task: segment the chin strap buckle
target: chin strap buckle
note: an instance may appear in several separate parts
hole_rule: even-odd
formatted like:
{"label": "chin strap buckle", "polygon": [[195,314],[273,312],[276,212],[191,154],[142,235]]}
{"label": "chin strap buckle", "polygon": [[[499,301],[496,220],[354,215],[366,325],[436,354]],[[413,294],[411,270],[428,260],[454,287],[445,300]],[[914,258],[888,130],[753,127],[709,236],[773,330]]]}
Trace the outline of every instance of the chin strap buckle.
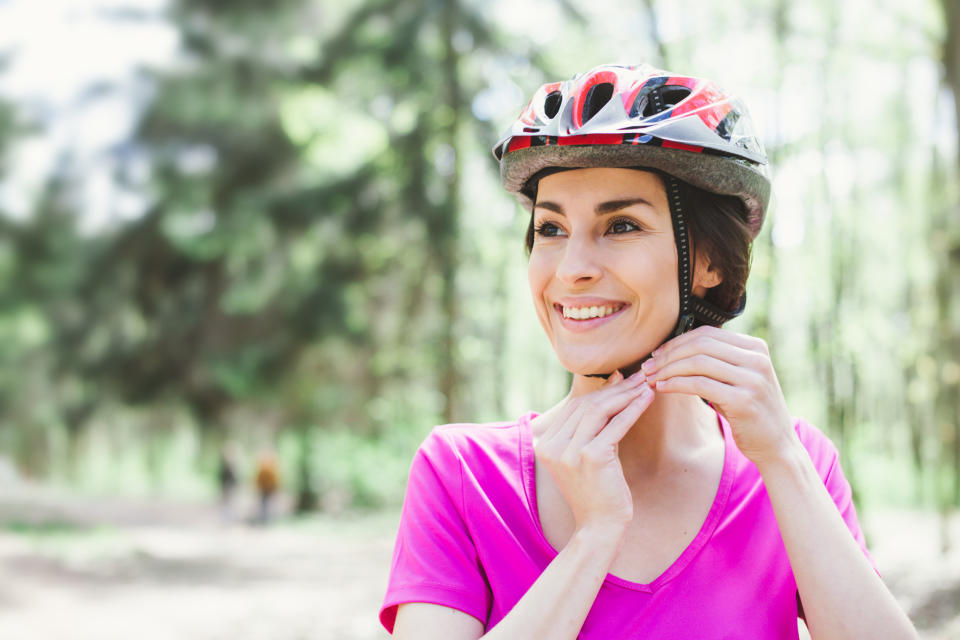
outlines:
{"label": "chin strap buckle", "polygon": [[694,317],[693,313],[687,313],[680,316],[672,337],[676,337],[692,329],[694,324]]}

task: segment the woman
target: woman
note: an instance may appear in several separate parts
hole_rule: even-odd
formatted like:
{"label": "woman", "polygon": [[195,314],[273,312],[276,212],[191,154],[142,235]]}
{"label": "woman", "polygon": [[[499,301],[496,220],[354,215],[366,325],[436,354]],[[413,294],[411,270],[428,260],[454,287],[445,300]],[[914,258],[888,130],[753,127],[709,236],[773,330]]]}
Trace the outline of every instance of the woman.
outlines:
{"label": "woman", "polygon": [[914,638],[917,634],[873,568],[834,446],[816,427],[790,417],[763,341],[718,328],[743,310],[750,244],[762,225],[770,190],[764,153],[742,105],[708,81],[641,67],[600,66],[567,82],[544,85],[495,151],[504,183],[532,212],[527,239],[530,287],[539,319],[563,366],[574,374],[570,394],[550,410],[501,424],[438,426],[422,444],[413,461],[381,622],[400,639],[797,638],[797,616],[803,617],[814,638]]}

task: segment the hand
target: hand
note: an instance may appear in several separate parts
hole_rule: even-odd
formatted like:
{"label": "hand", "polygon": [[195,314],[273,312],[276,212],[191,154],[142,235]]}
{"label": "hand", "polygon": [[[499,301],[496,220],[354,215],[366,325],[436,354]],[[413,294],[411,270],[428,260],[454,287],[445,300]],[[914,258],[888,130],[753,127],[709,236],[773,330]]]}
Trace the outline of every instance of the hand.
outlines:
{"label": "hand", "polygon": [[565,401],[556,412],[551,412],[537,418],[549,421],[534,444],[536,457],[549,471],[573,513],[577,529],[598,525],[602,527],[625,527],[633,518],[633,500],[624,476],[618,453],[618,444],[653,400],[654,394],[646,383],[644,373],[638,372],[626,379],[617,370],[601,389]]}
{"label": "hand", "polygon": [[650,385],[658,392],[696,395],[709,401],[729,422],[733,436],[740,451],[757,465],[778,459],[797,442],[792,420],[772,365],[766,343],[760,339],[709,326],[703,326],[672,339],[657,349],[642,368]]}

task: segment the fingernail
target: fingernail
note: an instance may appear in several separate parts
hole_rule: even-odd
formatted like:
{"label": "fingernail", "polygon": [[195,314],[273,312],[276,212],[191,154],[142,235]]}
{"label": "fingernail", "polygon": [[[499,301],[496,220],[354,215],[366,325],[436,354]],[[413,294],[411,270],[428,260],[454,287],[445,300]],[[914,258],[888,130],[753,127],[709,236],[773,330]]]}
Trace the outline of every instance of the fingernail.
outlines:
{"label": "fingernail", "polygon": [[642,363],[641,368],[642,372],[649,373],[655,369],[655,364],[653,359],[651,358]]}
{"label": "fingernail", "polygon": [[632,374],[629,377],[630,380],[635,380],[640,378],[645,377],[645,375],[641,368],[636,371]]}

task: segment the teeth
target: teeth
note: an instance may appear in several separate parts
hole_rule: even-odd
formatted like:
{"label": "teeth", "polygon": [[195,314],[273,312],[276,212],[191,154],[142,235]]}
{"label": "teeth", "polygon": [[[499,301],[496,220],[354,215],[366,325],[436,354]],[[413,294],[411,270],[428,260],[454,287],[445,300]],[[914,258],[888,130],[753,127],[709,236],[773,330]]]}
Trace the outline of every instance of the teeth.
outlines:
{"label": "teeth", "polygon": [[572,307],[562,307],[562,313],[564,317],[581,320],[604,317],[620,310],[623,305],[606,305],[608,306]]}

